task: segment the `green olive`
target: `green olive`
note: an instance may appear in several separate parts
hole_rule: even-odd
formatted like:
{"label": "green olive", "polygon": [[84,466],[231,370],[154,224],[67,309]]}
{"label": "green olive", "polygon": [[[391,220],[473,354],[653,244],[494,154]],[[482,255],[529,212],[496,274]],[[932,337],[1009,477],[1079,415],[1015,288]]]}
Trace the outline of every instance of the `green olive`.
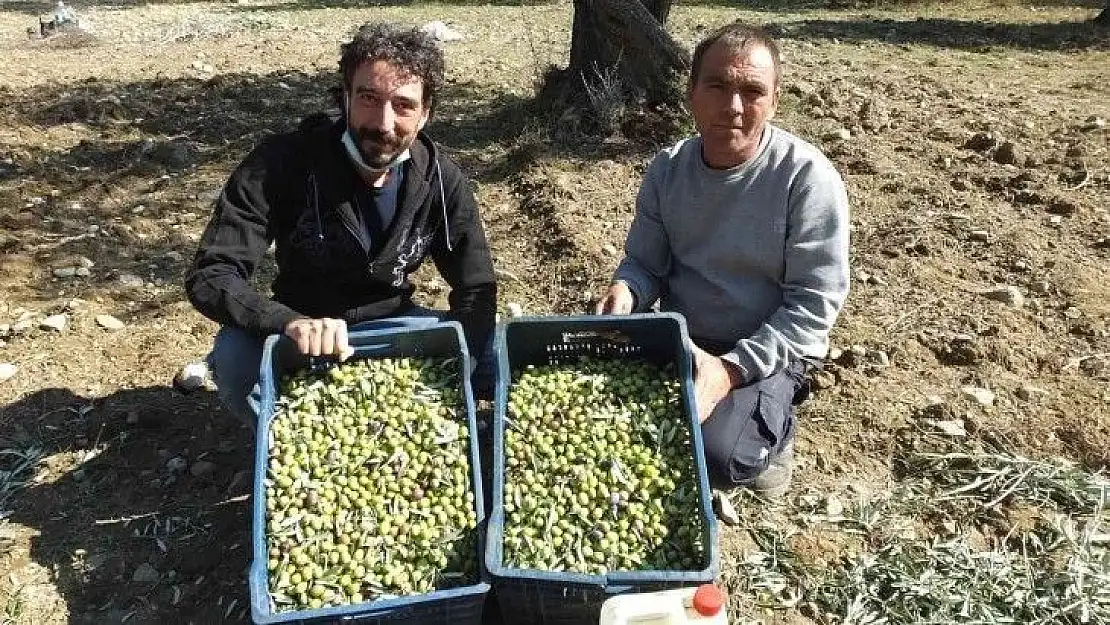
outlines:
{"label": "green olive", "polygon": [[273,602],[275,612],[369,602],[383,595],[407,595],[478,582],[476,502],[472,489],[467,414],[459,388],[459,362],[452,359],[394,358],[350,361],[322,373],[301,370],[283,379],[271,430],[266,502],[270,591],[282,600]]}
{"label": "green olive", "polygon": [[577,362],[553,365],[529,365],[515,372],[507,403],[508,426],[505,431],[504,540],[505,564],[512,567],[600,574],[612,570],[685,569],[704,566],[703,520],[699,514],[698,490],[689,430],[690,420],[684,415],[680,384],[672,368],[641,362],[581,357]]}

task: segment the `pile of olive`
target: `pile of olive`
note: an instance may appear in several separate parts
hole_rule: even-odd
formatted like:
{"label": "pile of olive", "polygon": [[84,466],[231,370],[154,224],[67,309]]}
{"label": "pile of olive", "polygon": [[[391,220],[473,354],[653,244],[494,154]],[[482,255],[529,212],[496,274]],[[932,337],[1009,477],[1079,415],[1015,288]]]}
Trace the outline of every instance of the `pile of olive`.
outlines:
{"label": "pile of olive", "polygon": [[455,359],[358,359],[321,372],[301,371],[284,379],[270,431],[266,492],[269,586],[276,612],[350,604],[393,596],[413,595],[477,582],[476,518],[470,471],[467,417]]}
{"label": "pile of olive", "polygon": [[681,401],[681,385],[673,370],[643,362],[583,358],[572,364],[529,366],[516,373],[510,390],[505,431],[504,562],[507,567],[598,574],[621,570],[700,570],[706,566],[703,524],[689,426]]}

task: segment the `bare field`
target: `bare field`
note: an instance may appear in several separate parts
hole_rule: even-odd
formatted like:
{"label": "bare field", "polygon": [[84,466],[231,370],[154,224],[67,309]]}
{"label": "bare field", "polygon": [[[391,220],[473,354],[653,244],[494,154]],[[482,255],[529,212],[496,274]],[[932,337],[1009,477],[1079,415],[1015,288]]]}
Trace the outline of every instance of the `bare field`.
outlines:
{"label": "bare field", "polygon": [[[431,131],[471,174],[494,249],[504,307],[514,301],[531,313],[581,313],[599,293],[618,259],[641,172],[660,139],[578,135],[574,120],[544,121],[529,108],[536,76],[569,51],[570,3],[521,6],[450,4],[361,7],[340,3],[79,5],[87,35],[32,39],[24,33],[48,5],[0,1],[0,360],[17,369],[0,390],[0,623],[206,623],[247,621],[251,434],[221,412],[213,394],[179,395],[168,384],[180,366],[205,354],[216,327],[190,308],[179,285],[215,196],[230,170],[258,139],[330,104],[339,44],[363,20],[446,21],[468,37],[447,46],[449,84]],[[1110,463],[1110,33],[1084,23],[1096,10],[1064,6],[1033,8],[1019,3],[914,5],[896,10],[738,10],[708,2],[674,7],[669,28],[684,44],[736,17],[769,23],[783,41],[788,69],[778,123],[824,148],[847,179],[853,210],[853,293],[834,335],[835,357],[817,377],[818,392],[802,409],[797,480],[792,499],[779,507],[736,496],[744,523],[723,533],[724,575],[738,622],[796,623],[863,622],[874,598],[837,583],[836,571],[855,572],[859,588],[883,585],[847,563],[867,554],[909,579],[964,553],[998,552],[1023,535],[1068,517],[1096,535],[1102,509],[1088,510],[1090,487]],[[1105,543],[1086,541],[1092,579],[1110,575]],[[428,271],[421,292],[427,303],[445,304],[443,284]],[[61,332],[39,328],[44,316],[66,314]],[[109,313],[127,325],[110,333],[94,320]],[[171,473],[166,463],[179,456],[200,470]],[[945,622],[913,619],[925,609],[907,608],[890,622]],[[938,495],[970,485],[956,506]],[[1053,470],[1059,457],[1075,468]]]}

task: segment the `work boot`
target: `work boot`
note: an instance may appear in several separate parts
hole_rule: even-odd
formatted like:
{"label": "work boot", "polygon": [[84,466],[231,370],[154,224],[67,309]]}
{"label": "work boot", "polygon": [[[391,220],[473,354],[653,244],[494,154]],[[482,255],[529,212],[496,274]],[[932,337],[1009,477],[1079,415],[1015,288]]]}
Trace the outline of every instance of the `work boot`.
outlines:
{"label": "work boot", "polygon": [[791,485],[794,454],[794,441],[790,440],[779,453],[771,458],[767,467],[764,471],[755,477],[747,487],[756,494],[767,499],[778,499],[784,496]]}

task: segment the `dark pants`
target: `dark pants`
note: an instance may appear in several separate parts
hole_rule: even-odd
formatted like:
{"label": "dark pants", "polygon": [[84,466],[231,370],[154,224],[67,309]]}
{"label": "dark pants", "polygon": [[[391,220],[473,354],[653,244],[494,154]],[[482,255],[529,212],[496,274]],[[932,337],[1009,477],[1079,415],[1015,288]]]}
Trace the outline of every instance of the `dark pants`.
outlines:
{"label": "dark pants", "polygon": [[794,406],[804,400],[809,391],[803,362],[793,362],[785,369],[771,376],[733,390],[718,404],[708,419],[702,423],[703,444],[710,482],[715,488],[729,489],[748,484],[768,467],[770,460],[781,452],[793,439],[795,432],[795,415]]}

